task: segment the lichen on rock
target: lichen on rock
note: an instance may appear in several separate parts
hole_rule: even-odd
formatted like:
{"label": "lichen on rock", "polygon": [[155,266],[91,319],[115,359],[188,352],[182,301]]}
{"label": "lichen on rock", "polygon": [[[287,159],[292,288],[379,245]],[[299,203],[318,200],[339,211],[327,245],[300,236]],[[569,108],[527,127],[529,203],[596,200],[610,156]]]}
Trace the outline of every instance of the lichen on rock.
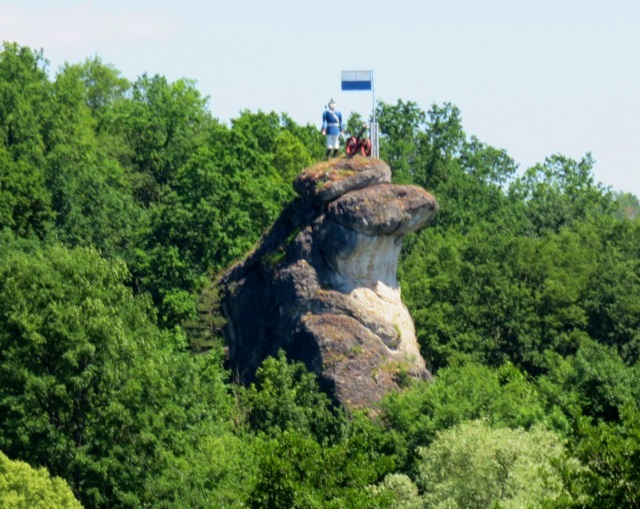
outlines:
{"label": "lichen on rock", "polygon": [[330,160],[305,169],[293,183],[299,197],[288,206],[252,254],[229,270],[217,281],[222,311],[227,321],[223,331],[228,345],[230,365],[244,381],[251,381],[262,360],[284,349],[289,357],[303,362],[320,377],[322,386],[339,402],[349,408],[373,408],[385,393],[399,388],[401,375],[424,379],[430,377],[416,339],[413,322],[402,300],[396,274],[403,235],[427,227],[439,207],[434,197],[420,187],[392,185],[389,166],[379,159],[355,157]]}

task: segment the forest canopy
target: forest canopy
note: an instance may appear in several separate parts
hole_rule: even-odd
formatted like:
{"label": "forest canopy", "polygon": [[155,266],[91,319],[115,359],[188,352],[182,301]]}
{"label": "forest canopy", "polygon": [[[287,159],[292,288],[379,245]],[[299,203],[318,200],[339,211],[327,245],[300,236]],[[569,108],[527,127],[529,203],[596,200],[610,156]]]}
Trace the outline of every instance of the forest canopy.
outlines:
{"label": "forest canopy", "polygon": [[[4,42],[0,58],[0,501],[57,496],[60,502],[46,507],[132,508],[268,508],[555,507],[600,508],[640,507],[640,226],[638,197],[614,192],[594,180],[591,154],[576,160],[555,153],[529,168],[520,168],[505,150],[492,147],[464,131],[461,112],[454,104],[376,103],[376,115],[381,128],[380,157],[391,166],[394,182],[422,186],[436,197],[441,207],[431,228],[405,238],[398,277],[434,382],[409,382],[402,392],[389,395],[374,415],[348,414],[320,390],[315,375],[283,355],[266,360],[251,387],[240,387],[227,369],[217,316],[207,314],[209,280],[248,253],[294,196],[293,177],[326,155],[319,126],[298,124],[285,113],[243,111],[227,125],[217,119],[193,81],[145,74],[131,81],[98,57],[60,67],[52,77],[43,51]],[[354,113],[348,120],[347,132],[356,133],[363,119]]]}

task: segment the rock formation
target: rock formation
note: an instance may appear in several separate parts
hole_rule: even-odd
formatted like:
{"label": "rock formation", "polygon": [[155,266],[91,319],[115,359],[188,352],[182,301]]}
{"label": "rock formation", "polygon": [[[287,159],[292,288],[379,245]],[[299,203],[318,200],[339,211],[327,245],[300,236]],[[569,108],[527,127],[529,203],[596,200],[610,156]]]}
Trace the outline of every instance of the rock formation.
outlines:
{"label": "rock formation", "polygon": [[396,277],[398,259],[403,235],[424,228],[437,212],[438,204],[429,193],[415,186],[392,185],[390,168],[381,160],[362,157],[332,159],[304,170],[293,183],[300,197],[290,203],[253,253],[225,273],[218,282],[222,312],[227,321],[223,331],[228,344],[230,365],[244,381],[251,381],[261,361],[284,348],[289,358],[303,361],[309,369],[317,373],[324,388],[339,402],[349,408],[371,408],[386,393],[399,387],[403,377],[430,378],[416,340],[413,322],[402,301]]}

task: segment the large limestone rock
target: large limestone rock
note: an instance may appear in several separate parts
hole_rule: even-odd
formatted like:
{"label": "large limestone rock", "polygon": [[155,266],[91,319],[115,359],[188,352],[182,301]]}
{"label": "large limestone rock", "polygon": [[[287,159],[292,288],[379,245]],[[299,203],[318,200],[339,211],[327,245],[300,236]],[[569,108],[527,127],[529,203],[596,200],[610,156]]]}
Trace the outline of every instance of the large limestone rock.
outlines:
{"label": "large limestone rock", "polygon": [[291,203],[251,255],[224,274],[218,282],[221,295],[221,308],[227,322],[223,330],[228,343],[230,364],[243,381],[251,381],[262,360],[283,348],[290,358],[300,360],[319,375],[325,389],[347,408],[373,408],[384,394],[399,387],[403,377],[430,378],[417,344],[413,322],[402,300],[396,276],[402,236],[427,226],[439,208],[436,200],[423,189],[413,186],[392,185],[390,168],[381,160],[362,157],[329,160],[307,169],[296,178],[294,186],[300,197]]}

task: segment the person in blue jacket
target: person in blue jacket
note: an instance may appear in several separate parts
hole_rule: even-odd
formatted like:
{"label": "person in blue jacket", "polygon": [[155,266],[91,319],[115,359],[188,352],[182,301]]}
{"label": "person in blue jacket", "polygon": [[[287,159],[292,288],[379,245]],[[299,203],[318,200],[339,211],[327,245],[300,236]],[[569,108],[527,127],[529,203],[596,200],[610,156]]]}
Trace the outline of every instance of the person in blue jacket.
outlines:
{"label": "person in blue jacket", "polygon": [[333,151],[333,157],[337,157],[339,148],[339,135],[344,133],[341,112],[337,111],[335,102],[332,98],[328,104],[328,109],[325,108],[322,118],[322,132],[326,137],[326,155],[328,159]]}

